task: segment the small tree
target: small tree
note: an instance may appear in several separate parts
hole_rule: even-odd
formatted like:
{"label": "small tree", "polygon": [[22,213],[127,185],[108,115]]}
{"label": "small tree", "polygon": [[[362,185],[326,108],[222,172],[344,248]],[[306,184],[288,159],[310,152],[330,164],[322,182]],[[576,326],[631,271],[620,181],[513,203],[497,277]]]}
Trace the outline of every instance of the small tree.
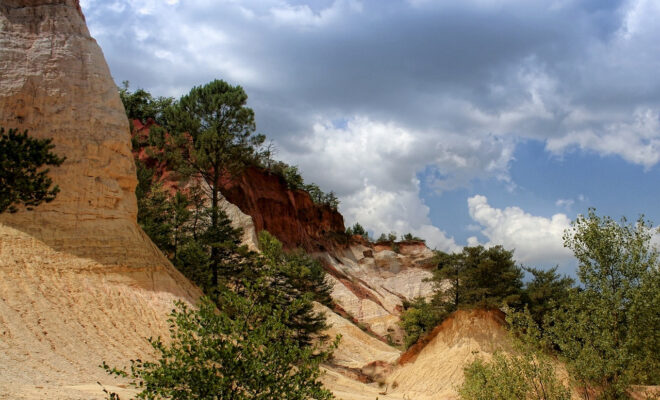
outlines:
{"label": "small tree", "polygon": [[553,310],[564,305],[574,287],[574,280],[566,276],[560,276],[557,272],[557,267],[546,270],[528,267],[523,267],[523,269],[532,275],[532,280],[526,283],[523,293],[523,301],[527,306],[532,317],[541,328],[542,328],[545,316],[550,314]]}
{"label": "small tree", "polygon": [[0,213],[7,211],[12,213],[18,210],[17,206],[24,205],[29,211],[43,202],[53,201],[59,191],[58,185],[52,186],[52,180],[48,175],[49,169],[43,166],[60,166],[64,161],[65,157],[59,157],[50,151],[55,147],[52,143],[52,139],[35,139],[28,136],[27,131],[20,133],[15,129],[9,129],[6,133],[4,128],[0,127]]}
{"label": "small tree", "polygon": [[267,231],[260,231],[259,236],[259,245],[263,255],[265,267],[263,272],[267,286],[260,292],[265,301],[269,301],[268,296],[278,300],[283,307],[294,301],[300,301],[295,313],[289,313],[285,324],[295,332],[295,337],[301,345],[309,345],[314,337],[322,337],[322,331],[327,328],[325,314],[314,312],[312,300],[330,306],[332,302],[330,295],[332,288],[326,278],[325,272],[319,261],[314,259],[301,250],[284,251],[281,243]]}
{"label": "small tree", "polygon": [[143,399],[222,399],[230,400],[311,399],[332,399],[332,394],[324,388],[318,379],[320,375],[319,364],[329,359],[338,341],[328,347],[300,347],[283,322],[287,314],[297,307],[298,303],[291,303],[286,309],[256,303],[248,297],[242,297],[229,291],[222,291],[220,298],[222,308],[219,312],[214,303],[207,299],[202,299],[198,309],[191,309],[183,303],[178,302],[170,317],[171,342],[167,345],[160,339],[149,339],[156,353],[156,361],[133,360],[129,371],[110,367],[104,362],[102,366],[108,373],[131,378],[131,384],[141,390],[137,397]]}
{"label": "small tree", "polygon": [[565,306],[553,312],[548,330],[575,376],[588,394],[589,388],[597,388],[602,399],[617,399],[628,398],[627,390],[631,383],[660,384],[660,315],[657,307],[660,303],[659,253],[651,244],[652,224],[641,217],[632,225],[623,218],[620,224],[608,217],[598,217],[594,209],[590,209],[587,215],[578,217],[564,236],[565,246],[571,249],[578,261],[578,275],[582,286],[579,291],[571,292]]}
{"label": "small tree", "polygon": [[516,304],[520,301],[523,274],[521,269],[515,265],[513,258],[513,252],[505,250],[502,246],[494,246],[487,249],[482,246],[465,247],[461,253],[453,254],[437,253],[439,263],[433,279],[441,290],[436,294],[439,305],[443,303],[450,313],[463,306],[494,307]]}
{"label": "small tree", "polygon": [[367,240],[369,240],[369,234],[363,226],[357,222],[351,227],[347,228],[346,233],[349,235],[359,235],[361,236]]}

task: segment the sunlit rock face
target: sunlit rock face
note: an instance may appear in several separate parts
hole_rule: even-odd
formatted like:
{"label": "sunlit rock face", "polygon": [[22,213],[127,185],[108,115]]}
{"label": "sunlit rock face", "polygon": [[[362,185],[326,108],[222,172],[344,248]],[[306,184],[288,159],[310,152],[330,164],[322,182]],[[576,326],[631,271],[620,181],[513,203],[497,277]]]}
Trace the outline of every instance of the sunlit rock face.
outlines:
{"label": "sunlit rock face", "polygon": [[400,342],[403,335],[399,323],[403,300],[411,300],[417,297],[429,297],[433,292],[433,283],[427,280],[432,277],[434,253],[421,242],[397,245],[396,252],[392,250],[392,245],[374,245],[366,242],[362,243],[353,241],[352,245],[332,253],[320,253],[319,257],[329,273],[328,279],[333,283],[332,298],[338,306],[357,322],[369,328],[371,332],[386,341]]}
{"label": "sunlit rock face", "polygon": [[0,8],[0,126],[28,131],[30,135],[41,138],[53,138],[56,153],[67,158],[61,167],[51,169],[50,175],[61,190],[55,201],[40,206],[35,210],[0,216],[0,222],[30,234],[57,249],[106,263],[133,265],[153,264],[155,251],[136,225],[137,206],[134,191],[136,184],[135,167],[130,151],[129,125],[114,83],[100,48],[90,35],[78,3],[74,0],[3,0]]}

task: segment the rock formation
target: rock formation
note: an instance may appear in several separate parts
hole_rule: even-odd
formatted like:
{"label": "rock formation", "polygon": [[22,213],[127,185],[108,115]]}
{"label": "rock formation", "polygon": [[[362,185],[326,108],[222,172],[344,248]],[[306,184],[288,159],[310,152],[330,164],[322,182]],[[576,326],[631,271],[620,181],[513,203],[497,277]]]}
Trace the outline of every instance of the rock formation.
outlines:
{"label": "rock formation", "polygon": [[71,0],[9,0],[0,4],[0,126],[28,131],[30,135],[41,138],[52,138],[56,153],[68,157],[60,168],[53,168],[50,175],[61,190],[55,201],[40,206],[36,211],[1,215],[0,222],[36,237],[56,249],[103,262],[136,266],[161,264],[158,255],[135,224],[137,209],[134,191],[136,184],[135,168],[131,157],[127,118],[101,50],[89,33],[77,1]]}
{"label": "rock formation", "polygon": [[51,176],[61,189],[57,199],[34,210],[0,215],[0,398],[104,398],[103,392],[96,382],[114,383],[98,366],[104,360],[121,367],[131,358],[149,355],[150,347],[145,337],[168,334],[167,315],[175,300],[193,301],[201,293],[176,271],[136,224],[135,169],[130,150],[129,126],[114,83],[99,47],[90,36],[77,0],[2,0],[0,7],[0,127],[28,130],[30,135],[41,138],[53,138],[56,153],[68,157],[62,166],[51,170]]}
{"label": "rock formation", "polygon": [[329,273],[329,278],[333,283],[332,298],[341,310],[384,340],[399,343],[403,337],[398,323],[403,301],[431,295],[433,291],[433,283],[425,280],[432,276],[431,270],[434,254],[422,242],[398,243],[398,252],[391,251],[392,246],[373,245],[354,237],[350,246],[330,253],[317,253]]}

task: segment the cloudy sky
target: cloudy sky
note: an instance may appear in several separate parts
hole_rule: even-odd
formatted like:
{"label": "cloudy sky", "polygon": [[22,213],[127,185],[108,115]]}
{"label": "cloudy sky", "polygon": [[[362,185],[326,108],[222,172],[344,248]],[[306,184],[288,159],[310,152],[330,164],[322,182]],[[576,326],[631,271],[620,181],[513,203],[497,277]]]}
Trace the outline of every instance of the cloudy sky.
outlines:
{"label": "cloudy sky", "polygon": [[516,258],[527,265],[555,265],[569,272],[574,263],[562,245],[561,234],[575,216],[595,206],[600,214],[635,218],[641,213],[660,223],[660,21],[660,2],[653,0],[460,0],[81,0],[90,30],[103,49],[116,83],[129,80],[133,89],[142,87],[157,95],[176,96],[217,78],[243,86],[256,113],[258,131],[275,141],[280,159],[300,167],[306,180],[338,194],[347,225],[358,221],[378,236],[381,232],[414,232],[439,249],[454,250],[468,244],[499,244],[515,249]]}

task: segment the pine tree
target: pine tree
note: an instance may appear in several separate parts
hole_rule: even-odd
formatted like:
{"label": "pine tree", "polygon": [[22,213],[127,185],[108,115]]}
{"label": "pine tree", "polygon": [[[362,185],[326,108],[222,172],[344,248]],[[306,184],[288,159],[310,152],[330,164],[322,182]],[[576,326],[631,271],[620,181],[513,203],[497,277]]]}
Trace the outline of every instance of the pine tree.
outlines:
{"label": "pine tree", "polygon": [[19,205],[24,205],[29,211],[43,202],[53,201],[59,191],[58,185],[52,186],[52,180],[48,175],[49,169],[43,166],[60,166],[64,161],[65,157],[59,157],[51,151],[54,147],[51,139],[35,139],[28,136],[27,131],[19,133],[17,129],[9,129],[6,133],[4,128],[0,127],[0,213],[7,211],[12,213],[17,211]]}
{"label": "pine tree", "polygon": [[169,151],[179,172],[184,173],[207,184],[210,190],[210,224],[203,239],[211,246],[211,260],[212,280],[217,287],[219,281],[219,276],[223,255],[227,246],[225,217],[219,207],[222,178],[236,176],[252,160],[256,157],[256,149],[265,139],[263,135],[253,135],[255,128],[253,111],[246,106],[247,96],[240,86],[232,86],[221,80],[215,80],[205,85],[195,87],[186,95],[182,96],[178,102],[168,109],[167,118],[171,139]]}

